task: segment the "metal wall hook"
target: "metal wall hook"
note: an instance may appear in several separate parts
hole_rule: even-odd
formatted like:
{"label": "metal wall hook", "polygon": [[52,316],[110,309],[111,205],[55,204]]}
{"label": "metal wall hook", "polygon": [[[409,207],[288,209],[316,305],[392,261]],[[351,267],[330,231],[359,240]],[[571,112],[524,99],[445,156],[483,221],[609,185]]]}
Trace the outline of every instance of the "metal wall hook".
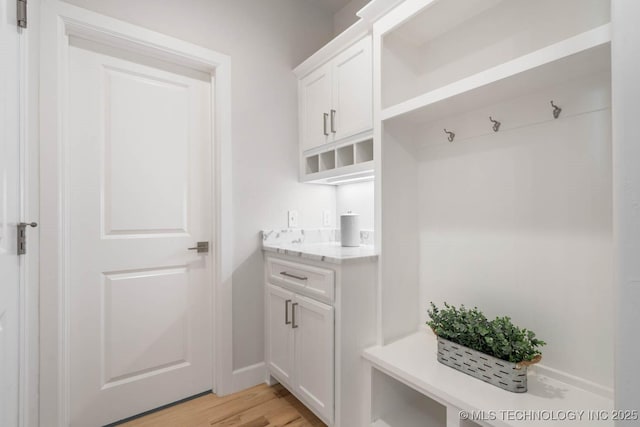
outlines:
{"label": "metal wall hook", "polygon": [[448,131],[445,127],[444,131],[448,136],[448,140],[449,142],[453,142],[455,137],[455,133],[450,131]]}
{"label": "metal wall hook", "polygon": [[554,119],[558,119],[562,110],[563,109],[556,105],[555,105],[553,100],[551,100],[550,103],[553,108],[553,115]]}
{"label": "metal wall hook", "polygon": [[498,132],[501,124],[502,123],[498,121],[493,119],[490,115],[489,117],[490,121],[494,124],[493,125],[492,127],[494,132]]}

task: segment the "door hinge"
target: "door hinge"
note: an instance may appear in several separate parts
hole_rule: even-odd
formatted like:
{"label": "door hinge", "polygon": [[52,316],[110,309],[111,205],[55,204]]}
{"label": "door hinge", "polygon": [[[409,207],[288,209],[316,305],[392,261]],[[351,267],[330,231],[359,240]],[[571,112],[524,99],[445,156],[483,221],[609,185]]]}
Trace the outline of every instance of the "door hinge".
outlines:
{"label": "door hinge", "polygon": [[27,29],[27,0],[17,0],[17,23],[18,27]]}
{"label": "door hinge", "polygon": [[22,222],[17,224],[17,254],[20,255],[26,254],[26,227],[29,226],[33,227],[37,227],[37,222],[26,223]]}

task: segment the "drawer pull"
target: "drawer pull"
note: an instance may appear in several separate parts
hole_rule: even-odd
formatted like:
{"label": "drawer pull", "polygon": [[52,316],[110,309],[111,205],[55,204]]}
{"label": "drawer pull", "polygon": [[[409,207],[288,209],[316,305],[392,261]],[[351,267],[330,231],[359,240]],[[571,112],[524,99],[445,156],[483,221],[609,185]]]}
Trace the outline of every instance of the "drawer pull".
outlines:
{"label": "drawer pull", "polygon": [[289,305],[292,301],[291,299],[287,299],[285,302],[285,323],[286,325],[291,324],[291,321],[289,319]]}
{"label": "drawer pull", "polygon": [[285,271],[280,272],[281,275],[299,280],[303,280],[304,281],[308,280],[308,278],[309,277],[296,275]]}
{"label": "drawer pull", "polygon": [[292,328],[298,328],[298,326],[296,323],[295,308],[298,304],[297,302],[292,304]]}

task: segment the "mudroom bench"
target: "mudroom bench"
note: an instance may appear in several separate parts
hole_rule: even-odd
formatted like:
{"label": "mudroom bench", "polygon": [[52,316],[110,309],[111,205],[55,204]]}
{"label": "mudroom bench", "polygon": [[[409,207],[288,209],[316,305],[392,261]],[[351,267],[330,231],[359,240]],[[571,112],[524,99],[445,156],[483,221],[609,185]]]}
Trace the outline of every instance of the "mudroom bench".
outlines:
{"label": "mudroom bench", "polygon": [[417,427],[534,426],[613,426],[615,418],[635,416],[614,411],[613,402],[610,391],[542,366],[530,368],[527,393],[512,393],[486,383],[439,363],[436,358],[437,342],[433,333],[426,328],[388,345],[371,347],[364,352],[363,356],[371,369],[369,388],[371,393],[370,410],[372,427]]}

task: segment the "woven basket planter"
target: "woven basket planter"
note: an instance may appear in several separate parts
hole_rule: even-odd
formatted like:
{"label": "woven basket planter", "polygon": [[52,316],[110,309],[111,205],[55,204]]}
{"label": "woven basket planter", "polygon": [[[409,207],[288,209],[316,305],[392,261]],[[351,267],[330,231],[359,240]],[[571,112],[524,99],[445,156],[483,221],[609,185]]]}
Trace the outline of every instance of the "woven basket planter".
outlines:
{"label": "woven basket planter", "polygon": [[438,354],[437,358],[439,362],[455,369],[505,390],[517,393],[523,393],[527,391],[527,366],[536,363],[540,360],[540,356],[529,362],[514,363],[502,360],[486,354],[452,342],[443,338],[437,337],[438,341]]}

